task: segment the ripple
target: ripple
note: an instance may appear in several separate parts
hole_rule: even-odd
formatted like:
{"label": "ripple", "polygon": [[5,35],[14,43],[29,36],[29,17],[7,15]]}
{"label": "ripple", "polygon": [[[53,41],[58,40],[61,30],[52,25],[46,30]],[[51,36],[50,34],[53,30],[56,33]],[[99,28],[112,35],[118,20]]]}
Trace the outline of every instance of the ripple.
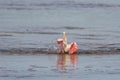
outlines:
{"label": "ripple", "polygon": [[[31,31],[20,31],[14,32],[16,31],[13,31],[9,32],[3,32],[8,34],[2,36],[11,36],[13,35],[9,35],[12,33],[17,34],[50,34],[48,35],[53,34],[60,34],[57,32],[43,32]],[[0,35],[1,36],[3,35]]]}
{"label": "ripple", "polygon": [[66,7],[66,9],[71,8],[76,8],[74,9],[79,8],[120,8],[120,4],[114,4],[100,3],[90,3],[76,2],[72,1],[74,2],[69,2],[65,1],[67,2],[63,1],[65,2],[60,2],[46,3],[40,3],[42,2],[34,3],[1,3],[0,5],[0,9],[7,9],[22,10],[29,10],[44,9],[54,9],[58,8],[56,9],[63,8],[65,9]]}
{"label": "ripple", "polygon": [[9,36],[14,36],[11,34],[4,34],[0,33],[0,37]]}
{"label": "ripple", "polygon": [[[0,49],[0,54],[5,54],[3,55],[7,54],[12,55],[13,54],[17,54],[21,55],[25,54],[29,54],[33,55],[38,54],[58,54],[57,51],[58,50],[51,50],[53,51],[46,49],[48,48],[37,48],[39,49],[35,48],[13,48],[9,49]],[[120,49],[115,48],[113,49],[108,49],[104,50],[106,49],[102,49],[100,50],[101,49],[97,50],[78,50],[78,54],[120,54]],[[34,65],[33,67],[45,68],[47,67],[42,66],[38,66]]]}
{"label": "ripple", "polygon": [[70,26],[66,26],[61,28],[68,29],[68,30],[71,29],[69,30],[78,29],[86,29],[82,27],[74,27]]}
{"label": "ripple", "polygon": [[34,65],[30,65],[31,67],[36,68],[49,68],[45,66],[40,66]]}

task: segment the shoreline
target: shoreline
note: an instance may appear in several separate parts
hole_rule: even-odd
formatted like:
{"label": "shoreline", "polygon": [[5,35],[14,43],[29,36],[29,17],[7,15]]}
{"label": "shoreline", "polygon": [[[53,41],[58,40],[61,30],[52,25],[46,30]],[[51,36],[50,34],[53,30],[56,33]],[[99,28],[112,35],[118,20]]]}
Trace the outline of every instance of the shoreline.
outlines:
{"label": "shoreline", "polygon": [[[57,51],[58,50],[54,50],[46,48],[13,48],[9,49],[0,49],[0,54],[10,54],[8,55],[17,54],[23,55],[26,54],[33,54],[31,55],[40,54],[58,54]],[[120,54],[120,49],[116,49],[106,50],[80,50],[80,48],[76,54]]]}

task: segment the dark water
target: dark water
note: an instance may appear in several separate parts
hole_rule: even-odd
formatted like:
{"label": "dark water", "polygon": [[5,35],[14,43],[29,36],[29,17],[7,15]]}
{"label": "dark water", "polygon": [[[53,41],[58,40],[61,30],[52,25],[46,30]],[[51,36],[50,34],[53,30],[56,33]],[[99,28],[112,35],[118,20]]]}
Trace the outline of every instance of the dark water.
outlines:
{"label": "dark water", "polygon": [[120,30],[120,22],[119,24],[120,18],[120,5],[118,0],[105,0],[107,1],[101,0],[90,0],[92,1],[86,0],[36,0],[0,0],[0,48],[5,48],[3,49],[10,48],[49,48],[56,49],[56,39],[60,37],[62,37],[62,32],[66,30],[69,42],[76,41],[78,44],[80,49],[88,50],[89,49],[112,49],[119,48],[120,46],[120,34],[119,36]]}
{"label": "dark water", "polygon": [[1,55],[0,58],[0,79],[3,80],[59,80],[63,79],[68,80],[81,80],[79,79],[86,80],[118,80],[120,79],[119,75],[120,75],[120,55],[46,55],[42,54],[40,55]]}

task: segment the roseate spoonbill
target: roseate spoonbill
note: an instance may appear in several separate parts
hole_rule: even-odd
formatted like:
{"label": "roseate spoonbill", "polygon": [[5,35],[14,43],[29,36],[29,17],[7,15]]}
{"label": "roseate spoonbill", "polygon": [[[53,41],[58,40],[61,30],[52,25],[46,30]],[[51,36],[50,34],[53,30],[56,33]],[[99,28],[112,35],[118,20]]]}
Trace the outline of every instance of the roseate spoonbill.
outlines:
{"label": "roseate spoonbill", "polygon": [[63,38],[61,38],[57,39],[58,49],[58,53],[65,53],[72,54],[77,52],[78,50],[78,46],[76,42],[71,42],[69,45],[67,42],[66,32],[63,32]]}

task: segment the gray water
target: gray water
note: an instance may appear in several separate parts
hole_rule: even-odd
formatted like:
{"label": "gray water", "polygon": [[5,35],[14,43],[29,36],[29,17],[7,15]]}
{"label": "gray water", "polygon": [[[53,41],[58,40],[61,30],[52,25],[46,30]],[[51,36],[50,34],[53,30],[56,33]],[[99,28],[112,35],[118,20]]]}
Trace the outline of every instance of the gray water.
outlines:
{"label": "gray water", "polygon": [[120,59],[120,55],[46,55],[43,54],[39,55],[1,55],[0,58],[0,80],[81,80],[79,79],[86,80],[119,80],[120,78]]}
{"label": "gray water", "polygon": [[[0,0],[0,49],[7,49],[16,48],[21,49],[25,48],[25,49],[29,48],[36,49],[56,49],[57,45],[56,44],[56,39],[62,37],[62,32],[65,31],[67,32],[68,42],[76,41],[80,49],[85,50],[93,50],[95,49],[100,50],[102,49],[107,50],[116,49],[120,48],[120,10],[120,0]],[[82,79],[83,80],[119,80],[120,70],[119,64],[120,62],[120,55],[45,55],[39,54],[41,55],[4,55],[0,54],[0,80],[78,80]]]}
{"label": "gray water", "polygon": [[67,32],[68,42],[76,41],[77,42],[80,49],[88,50],[89,49],[112,49],[119,48],[120,46],[120,17],[120,1],[118,0],[0,0],[0,48],[51,48],[56,49],[56,39],[62,37],[62,32],[65,31]]}

